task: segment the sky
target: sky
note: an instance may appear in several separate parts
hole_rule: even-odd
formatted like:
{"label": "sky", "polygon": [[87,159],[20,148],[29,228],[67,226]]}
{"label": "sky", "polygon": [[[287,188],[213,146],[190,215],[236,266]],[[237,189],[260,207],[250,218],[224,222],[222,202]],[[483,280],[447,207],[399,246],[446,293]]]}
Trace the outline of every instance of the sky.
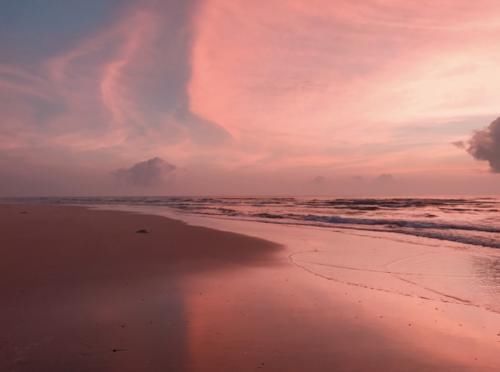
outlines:
{"label": "sky", "polygon": [[85,0],[0,0],[0,196],[81,195],[308,195],[356,196],[500,194],[500,93],[500,2],[496,0],[255,0]]}

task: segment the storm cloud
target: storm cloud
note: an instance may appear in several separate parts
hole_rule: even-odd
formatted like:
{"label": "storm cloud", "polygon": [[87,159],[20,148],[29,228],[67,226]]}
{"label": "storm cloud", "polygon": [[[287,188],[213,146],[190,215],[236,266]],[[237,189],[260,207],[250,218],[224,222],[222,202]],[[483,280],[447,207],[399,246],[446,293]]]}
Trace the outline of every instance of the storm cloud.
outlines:
{"label": "storm cloud", "polygon": [[471,139],[468,142],[467,150],[475,159],[489,162],[491,171],[495,173],[500,173],[500,118],[495,119],[488,127],[475,132]]}
{"label": "storm cloud", "polygon": [[117,180],[130,186],[147,187],[159,186],[165,184],[176,169],[175,166],[158,157],[157,157],[134,164],[129,168],[116,170],[114,174]]}

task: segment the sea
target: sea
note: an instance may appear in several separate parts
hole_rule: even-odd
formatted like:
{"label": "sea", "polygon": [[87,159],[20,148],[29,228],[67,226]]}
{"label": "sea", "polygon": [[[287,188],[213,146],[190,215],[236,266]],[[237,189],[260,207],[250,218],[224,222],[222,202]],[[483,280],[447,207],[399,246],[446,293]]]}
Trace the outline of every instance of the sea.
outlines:
{"label": "sea", "polygon": [[111,197],[49,197],[8,199],[9,201],[92,206],[136,206],[167,209],[176,213],[216,218],[245,220],[263,223],[312,226],[327,229],[343,229],[364,231],[385,232],[436,239],[492,248],[500,248],[500,197],[378,198],[294,197],[196,197],[144,196]]}

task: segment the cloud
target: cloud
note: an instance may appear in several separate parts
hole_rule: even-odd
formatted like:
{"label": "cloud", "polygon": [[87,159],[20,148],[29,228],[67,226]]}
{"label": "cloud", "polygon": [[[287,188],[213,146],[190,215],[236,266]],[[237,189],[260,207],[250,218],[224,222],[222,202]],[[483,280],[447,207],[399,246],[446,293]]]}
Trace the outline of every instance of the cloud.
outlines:
{"label": "cloud", "polygon": [[314,177],[311,181],[312,184],[318,186],[322,186],[328,183],[328,181],[329,181],[327,177],[321,175],[317,175],[319,176]]}
{"label": "cloud", "polygon": [[467,145],[466,142],[459,140],[457,141],[455,141],[451,143],[454,146],[461,149],[466,149]]}
{"label": "cloud", "polygon": [[[129,0],[106,2],[107,13],[90,6],[83,15],[66,5],[65,22],[77,16],[79,21],[62,35],[54,34],[59,27],[48,25],[44,13],[24,19],[23,5],[12,7],[13,21],[6,25],[6,37],[0,37],[0,152],[30,161],[38,179],[25,169],[14,173],[15,161],[0,164],[0,190],[16,193],[21,183],[26,193],[91,194],[91,190],[78,185],[95,185],[92,191],[103,194],[151,194],[164,189],[140,186],[157,181],[133,175],[129,168],[136,162],[158,156],[181,168],[164,174],[169,193],[320,193],[369,194],[390,189],[391,194],[409,184],[406,178],[415,173],[426,179],[410,185],[415,189],[435,175],[443,176],[458,173],[465,179],[476,170],[469,168],[469,140],[450,146],[451,141],[470,138],[469,132],[492,121],[500,78],[500,49],[495,47],[500,29],[500,2],[491,0],[460,0],[424,1],[432,6],[398,0],[367,0],[360,2],[345,0],[269,0],[264,3],[240,0]],[[28,36],[39,29],[51,38],[48,46]],[[394,172],[395,182],[375,179],[379,174]],[[39,163],[52,171],[50,183],[45,181],[49,172],[37,171]],[[364,180],[349,179],[354,174],[364,175]],[[491,182],[495,174],[480,175]]]}
{"label": "cloud", "polygon": [[500,173],[500,118],[497,118],[486,128],[476,131],[468,143],[467,151],[476,159],[486,161],[489,163],[491,171],[495,173]]}
{"label": "cloud", "polygon": [[134,164],[134,165],[129,168],[116,170],[114,174],[118,181],[131,186],[142,187],[150,187],[159,186],[165,184],[176,169],[175,166],[158,157],[157,157]]}
{"label": "cloud", "polygon": [[375,182],[383,184],[391,184],[395,182],[395,179],[393,175],[389,174],[382,174],[377,177],[376,176]]}

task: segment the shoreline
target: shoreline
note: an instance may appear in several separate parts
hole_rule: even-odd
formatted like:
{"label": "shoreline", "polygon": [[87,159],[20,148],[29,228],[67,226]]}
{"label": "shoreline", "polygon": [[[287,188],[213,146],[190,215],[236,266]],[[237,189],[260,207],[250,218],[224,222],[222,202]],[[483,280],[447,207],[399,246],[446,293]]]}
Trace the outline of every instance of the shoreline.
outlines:
{"label": "shoreline", "polygon": [[[211,218],[226,218],[252,222],[259,222],[281,224],[292,226],[319,227],[329,229],[372,233],[384,235],[394,233],[400,236],[429,239],[488,248],[499,249],[498,236],[500,229],[499,222],[495,213],[500,206],[498,198],[486,198],[479,196],[470,196],[457,199],[450,196],[422,198],[334,198],[291,197],[267,198],[251,197],[247,198],[215,197],[167,197],[163,196],[153,197],[58,197],[26,198],[24,203],[33,202],[38,203],[92,207],[102,207],[106,209],[149,209],[150,214],[158,215],[157,210],[168,209],[179,217],[186,213]],[[9,200],[23,204],[23,198]],[[477,210],[484,210],[485,214],[478,217]],[[0,197],[0,203],[10,201]]]}
{"label": "shoreline", "polygon": [[[17,371],[48,368],[53,371],[73,369],[93,370],[155,370],[166,368],[182,371],[251,370],[260,369],[278,371],[377,370],[392,371],[448,370],[493,371],[500,366],[495,357],[500,350],[496,332],[500,332],[499,315],[458,301],[439,302],[439,311],[434,309],[437,301],[448,292],[437,290],[431,299],[427,289],[403,282],[387,274],[366,271],[367,261],[380,260],[382,255],[395,254],[394,271],[415,268],[401,250],[407,243],[380,243],[369,237],[342,236],[331,232],[303,232],[298,229],[268,226],[240,226],[240,232],[247,230],[249,235],[261,235],[267,240],[190,225],[163,217],[113,211],[99,211],[82,207],[28,205],[0,205],[0,221],[3,227],[2,251],[3,293],[2,327],[5,331],[0,368]],[[364,256],[342,248],[363,245]],[[447,256],[462,266],[465,259],[456,252]],[[137,234],[139,229],[147,229],[151,233]]]}

